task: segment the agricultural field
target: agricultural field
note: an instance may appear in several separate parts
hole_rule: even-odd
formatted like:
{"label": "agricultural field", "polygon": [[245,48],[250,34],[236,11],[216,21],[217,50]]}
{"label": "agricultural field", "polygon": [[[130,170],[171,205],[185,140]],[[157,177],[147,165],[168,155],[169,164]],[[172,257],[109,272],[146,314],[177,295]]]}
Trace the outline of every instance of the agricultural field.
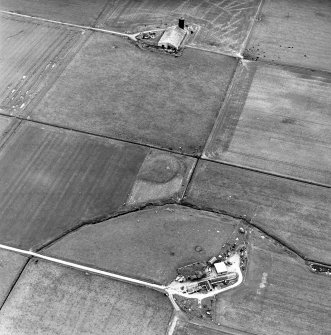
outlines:
{"label": "agricultural field", "polygon": [[204,152],[204,157],[217,161],[266,172],[277,175],[306,181],[331,187],[331,117],[329,113],[331,105],[331,98],[329,93],[331,88],[331,78],[330,74],[300,69],[267,65],[244,61],[239,68],[228,101],[224,104]]}
{"label": "agricultural field", "polygon": [[43,251],[46,255],[63,258],[89,265],[94,264],[103,269],[108,270],[112,269],[119,273],[161,284],[167,284],[176,277],[176,269],[187,264],[206,260],[217,253],[232,233],[239,221],[228,217],[213,215],[207,212],[198,213],[192,209],[175,205],[167,205],[143,210],[111,219],[95,226],[86,226],[55,243]]}
{"label": "agricultural field", "polygon": [[[0,226],[1,237],[0,242],[9,244],[16,247],[37,248],[77,226],[83,221],[117,210],[125,201],[141,165],[147,153],[146,149],[111,141],[52,127],[28,123],[23,123],[9,140],[0,154],[0,168],[1,172],[0,187],[0,208],[2,215]],[[108,192],[110,186],[113,192]]]}
{"label": "agricultural field", "polygon": [[21,17],[13,16],[6,14],[0,12],[0,42],[1,50],[6,50],[6,52],[2,52],[0,63],[1,78],[0,97],[0,112],[4,114],[13,115],[24,115],[25,108],[35,99],[47,89],[71,58],[72,53],[75,52],[85,36],[77,29],[60,26],[50,23],[42,23],[37,20],[30,20],[28,21]]}
{"label": "agricultural field", "polygon": [[329,0],[123,0],[0,0],[0,335],[112,334],[141,335],[328,335],[331,328],[330,310],[331,240],[331,6]]}
{"label": "agricultural field", "polygon": [[293,249],[311,259],[317,259],[327,264],[330,262],[330,225],[331,213],[330,208],[331,196],[329,189],[297,181],[282,178],[240,168],[206,161],[200,161],[187,191],[184,202],[202,208],[211,208],[216,211],[222,211],[228,214],[244,218],[265,231],[279,240],[284,242]]}
{"label": "agricultural field", "polygon": [[54,0],[56,1],[42,0],[35,1],[27,0],[0,0],[0,10],[4,11],[8,11],[25,15],[37,17],[50,20],[89,26],[93,26],[102,12],[107,3],[107,0],[96,0],[92,1],[86,0]]}
{"label": "agricultural field", "polygon": [[[98,276],[88,275],[76,270],[51,264],[43,261],[37,262],[31,261],[28,265],[6,304],[0,312],[1,321],[0,326],[1,334],[17,333],[30,334],[35,334],[41,331],[50,334],[72,334],[76,333],[101,335],[106,333],[115,334],[129,334],[140,333],[148,335],[163,334],[165,333],[172,314],[172,306],[166,297],[160,293],[144,288],[109,280]],[[40,321],[43,325],[40,329]]]}
{"label": "agricultural field", "polygon": [[240,54],[242,51],[260,5],[262,0],[237,0],[233,1],[223,0],[219,1],[197,0],[189,1],[185,0],[181,1],[171,0],[164,1],[150,0],[139,1],[129,0],[124,1],[111,1],[108,5],[108,9],[103,12],[98,22],[98,27],[106,28],[114,31],[125,32],[136,32],[149,30],[166,28],[167,26],[176,25],[180,17],[184,17],[188,25],[194,25],[197,29],[196,35],[189,45],[192,47],[205,49],[209,51],[218,52],[235,56]]}
{"label": "agricultural field", "polygon": [[256,23],[253,28],[250,40],[244,54],[249,58],[267,60],[272,62],[322,70],[329,72],[331,71],[330,58],[331,46],[330,39],[331,29],[330,25],[331,17],[331,3],[327,0],[311,1],[313,0],[295,0],[291,1],[283,0],[274,1],[270,0],[266,0]]}
{"label": "agricultural field", "polygon": [[19,276],[24,267],[28,260],[28,258],[8,251],[2,250],[0,252],[0,267],[2,272],[0,286],[0,308],[5,301],[12,286],[12,282],[16,280]]}
{"label": "agricultural field", "polygon": [[[96,226],[85,226],[44,250],[46,255],[87,265],[93,264],[102,269],[111,269],[117,273],[159,284],[168,284],[177,276],[176,269],[191,263],[206,261],[220,252],[222,246],[229,241],[240,224],[240,220],[236,220],[229,216],[210,214],[206,212],[174,205],[148,209],[110,220]],[[273,330],[275,319],[282,319],[281,334],[298,328],[302,334],[310,334],[313,328],[321,333],[328,323],[327,316],[329,295],[324,290],[325,278],[312,273],[302,259],[257,229],[250,228],[248,232],[248,267],[244,283],[238,289],[230,290],[218,295],[211,301],[210,316],[204,322],[212,323],[243,330],[248,326],[257,335]],[[188,314],[193,313],[195,307],[190,307]],[[256,312],[260,315],[259,322],[256,322]],[[300,304],[304,304],[305,309],[298,313],[301,308]],[[311,318],[317,321],[315,325],[310,323]]]}
{"label": "agricultural field", "polygon": [[[231,58],[188,48],[181,57],[169,57],[169,55],[143,51],[128,41],[122,38],[100,33],[96,33],[91,37],[37,106],[30,109],[29,115],[32,120],[44,122],[101,135],[193,155],[200,155],[217,116],[237,62]],[[90,65],[93,58],[93,66]]]}
{"label": "agricultural field", "polygon": [[[238,330],[243,331],[249,328],[252,333],[259,334],[275,333],[281,334],[292,333],[294,328],[300,334],[311,334],[312,332],[324,334],[329,325],[327,314],[331,312],[329,302],[330,296],[325,290],[324,278],[317,276],[309,271],[306,265],[301,260],[282,249],[263,235],[254,230],[251,236],[249,253],[251,257],[245,282],[238,290],[228,291],[216,298],[215,307],[215,322],[230,327],[235,324]],[[280,325],[276,320],[282,320]],[[277,330],[274,329],[277,322]],[[259,315],[258,320],[255,315]]]}

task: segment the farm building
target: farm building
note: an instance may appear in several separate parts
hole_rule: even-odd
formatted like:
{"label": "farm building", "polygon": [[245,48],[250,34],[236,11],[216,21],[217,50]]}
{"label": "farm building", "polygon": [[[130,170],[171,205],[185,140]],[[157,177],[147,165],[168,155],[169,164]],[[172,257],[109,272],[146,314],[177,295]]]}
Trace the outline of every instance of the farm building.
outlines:
{"label": "farm building", "polygon": [[186,34],[186,30],[183,29],[178,26],[174,26],[166,29],[163,34],[158,43],[158,46],[167,49],[174,49],[178,50],[181,44],[184,39]]}

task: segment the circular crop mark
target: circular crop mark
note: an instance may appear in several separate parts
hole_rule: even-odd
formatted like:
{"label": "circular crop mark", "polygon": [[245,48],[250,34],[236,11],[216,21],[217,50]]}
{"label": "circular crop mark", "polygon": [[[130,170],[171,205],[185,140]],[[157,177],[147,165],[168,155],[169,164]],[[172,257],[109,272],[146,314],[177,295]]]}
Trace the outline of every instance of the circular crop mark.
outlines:
{"label": "circular crop mark", "polygon": [[156,183],[164,183],[168,182],[174,178],[179,172],[181,168],[180,162],[175,158],[168,155],[160,155],[149,158],[140,174],[139,178],[146,181]]}

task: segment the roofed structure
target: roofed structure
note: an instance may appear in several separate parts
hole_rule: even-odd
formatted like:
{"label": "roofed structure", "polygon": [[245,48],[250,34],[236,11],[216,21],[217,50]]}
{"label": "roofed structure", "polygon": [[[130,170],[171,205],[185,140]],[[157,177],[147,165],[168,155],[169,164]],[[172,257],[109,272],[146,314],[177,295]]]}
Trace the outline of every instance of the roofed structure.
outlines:
{"label": "roofed structure", "polygon": [[158,46],[166,49],[171,48],[178,50],[181,44],[184,39],[186,34],[185,30],[177,26],[173,26],[166,29],[163,34],[158,43]]}

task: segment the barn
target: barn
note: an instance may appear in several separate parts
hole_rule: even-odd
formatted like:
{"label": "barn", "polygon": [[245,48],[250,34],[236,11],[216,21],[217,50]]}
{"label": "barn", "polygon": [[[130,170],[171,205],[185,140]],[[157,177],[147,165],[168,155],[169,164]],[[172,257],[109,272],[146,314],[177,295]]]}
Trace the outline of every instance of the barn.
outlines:
{"label": "barn", "polygon": [[183,29],[178,26],[174,26],[166,29],[163,34],[158,43],[158,46],[167,49],[173,49],[178,50],[181,44],[184,39],[187,32]]}

